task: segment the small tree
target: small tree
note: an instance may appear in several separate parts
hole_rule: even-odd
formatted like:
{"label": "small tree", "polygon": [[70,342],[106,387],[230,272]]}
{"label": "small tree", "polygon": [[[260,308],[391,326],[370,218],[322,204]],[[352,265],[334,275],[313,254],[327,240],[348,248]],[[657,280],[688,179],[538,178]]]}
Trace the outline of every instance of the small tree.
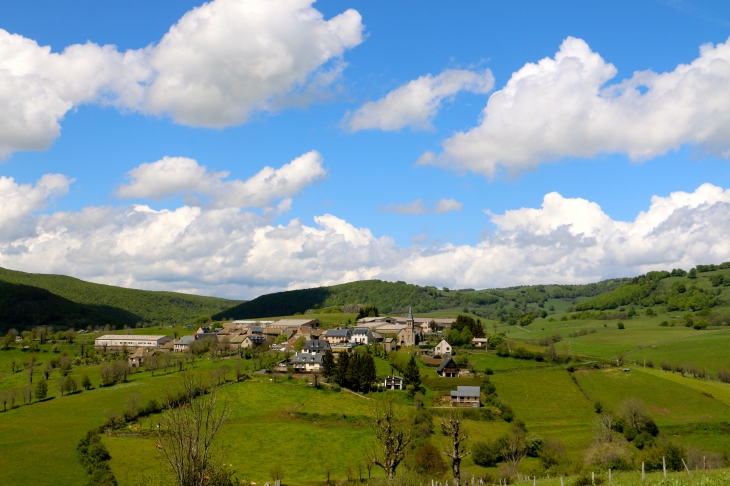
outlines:
{"label": "small tree", "polygon": [[300,337],[296,339],[293,346],[296,352],[301,352],[302,349],[306,342],[306,338],[304,336],[300,336]]}
{"label": "small tree", "polygon": [[526,435],[524,429],[514,426],[506,437],[502,444],[501,454],[505,461],[508,462],[513,473],[516,473],[519,464],[525,455],[525,441]]}
{"label": "small tree", "polygon": [[35,388],[35,394],[36,400],[40,401],[45,399],[47,397],[48,389],[47,380],[43,379],[38,381]]}
{"label": "small tree", "polygon": [[415,455],[415,466],[418,473],[434,477],[441,477],[447,470],[447,466],[442,457],[441,453],[432,444],[426,444],[417,451]]}
{"label": "small tree", "polygon": [[416,362],[414,355],[411,355],[410,359],[405,369],[404,374],[404,383],[406,386],[411,385],[412,387],[412,393],[415,393],[420,388],[421,384],[421,380],[420,371]]}
{"label": "small tree", "polygon": [[460,482],[460,465],[463,458],[471,453],[463,449],[463,444],[467,439],[466,433],[462,426],[461,417],[454,412],[442,420],[441,425],[444,435],[449,436],[453,445],[443,453],[451,459],[452,472],[454,477],[455,485],[458,486]]}
{"label": "small tree", "polygon": [[407,447],[410,443],[412,438],[409,422],[400,415],[392,396],[386,396],[375,400],[371,420],[371,426],[374,432],[377,443],[373,448],[370,461],[374,464],[382,468],[389,480],[394,478],[397,467],[402,462]]}
{"label": "small tree", "polygon": [[161,420],[162,426],[157,433],[165,460],[177,479],[180,486],[202,486],[206,481],[206,477],[215,472],[215,467],[211,460],[212,452],[211,447],[218,430],[230,415],[230,407],[226,404],[218,406],[217,387],[211,386],[209,394],[200,396],[204,388],[199,375],[189,372],[183,372],[181,378],[186,404],[178,407],[172,406],[163,413]]}

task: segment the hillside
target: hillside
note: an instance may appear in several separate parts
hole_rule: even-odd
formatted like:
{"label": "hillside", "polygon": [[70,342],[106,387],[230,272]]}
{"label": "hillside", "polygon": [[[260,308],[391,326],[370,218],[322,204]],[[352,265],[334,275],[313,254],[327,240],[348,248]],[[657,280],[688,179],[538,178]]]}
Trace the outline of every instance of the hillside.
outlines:
{"label": "hillside", "polygon": [[10,328],[23,329],[42,324],[66,328],[70,327],[79,328],[108,324],[117,325],[123,325],[122,321],[99,314],[89,307],[71,301],[40,288],[0,281],[0,333],[5,334]]}
{"label": "hillside", "polygon": [[[176,323],[191,321],[200,316],[218,313],[242,302],[218,298],[199,296],[173,292],[158,292],[124,288],[87,282],[72,277],[57,275],[27,273],[0,268],[0,282],[4,282],[43,289],[64,300],[48,299],[41,307],[60,319],[68,311],[68,319],[73,320],[80,308],[70,308],[68,302],[83,305],[84,312],[93,315],[103,316],[107,323],[116,322],[132,326],[139,322],[153,322]],[[26,289],[16,289],[16,292],[28,292]],[[38,295],[34,294],[29,299],[36,299]],[[6,322],[0,319],[0,324]]]}
{"label": "hillside", "polygon": [[410,305],[416,313],[423,313],[447,309],[461,309],[466,306],[475,315],[493,319],[519,318],[530,313],[537,314],[555,298],[566,305],[575,303],[577,298],[597,296],[615,289],[622,284],[624,280],[610,280],[590,285],[546,285],[515,287],[497,290],[464,290],[452,291],[431,286],[421,286],[400,282],[389,282],[377,280],[369,280],[318,288],[281,292],[264,295],[215,315],[213,319],[241,319],[259,317],[270,317],[303,313],[309,309],[321,309],[352,304],[376,305],[382,313],[405,313]]}

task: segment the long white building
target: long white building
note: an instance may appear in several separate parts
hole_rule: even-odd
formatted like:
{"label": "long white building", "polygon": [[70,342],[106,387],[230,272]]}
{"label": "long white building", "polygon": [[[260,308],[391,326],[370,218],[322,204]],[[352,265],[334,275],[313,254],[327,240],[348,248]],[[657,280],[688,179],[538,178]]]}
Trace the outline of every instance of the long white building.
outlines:
{"label": "long white building", "polygon": [[166,343],[172,341],[170,337],[163,335],[127,335],[116,334],[112,335],[104,335],[95,339],[95,348],[122,348],[125,346],[129,348],[160,348]]}

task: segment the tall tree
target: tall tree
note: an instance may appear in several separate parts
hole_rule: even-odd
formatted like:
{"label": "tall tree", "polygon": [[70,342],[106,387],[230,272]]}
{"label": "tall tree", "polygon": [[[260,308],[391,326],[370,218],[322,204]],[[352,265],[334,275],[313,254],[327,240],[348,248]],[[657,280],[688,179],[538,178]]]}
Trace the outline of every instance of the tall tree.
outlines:
{"label": "tall tree", "polygon": [[461,421],[461,417],[454,412],[443,419],[441,423],[442,430],[445,436],[449,436],[453,445],[443,453],[451,459],[452,472],[455,480],[455,486],[458,486],[460,482],[460,465],[463,458],[470,454],[470,451],[466,451],[463,447],[467,437],[466,432],[463,427]]}
{"label": "tall tree", "polygon": [[394,478],[398,465],[402,462],[407,447],[412,439],[410,424],[399,412],[392,396],[385,396],[375,400],[371,421],[371,425],[377,441],[373,448],[370,460],[373,464],[382,468],[389,480]]}
{"label": "tall tree", "polygon": [[332,353],[326,353],[323,358],[322,367],[322,373],[325,378],[330,378],[336,371],[335,367],[336,367]]}

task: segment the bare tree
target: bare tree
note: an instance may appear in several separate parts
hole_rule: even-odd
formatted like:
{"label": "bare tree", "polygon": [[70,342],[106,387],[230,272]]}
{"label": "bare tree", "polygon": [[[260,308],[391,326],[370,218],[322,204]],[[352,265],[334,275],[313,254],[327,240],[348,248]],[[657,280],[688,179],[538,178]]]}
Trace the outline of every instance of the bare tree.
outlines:
{"label": "bare tree", "polygon": [[385,396],[374,401],[373,413],[371,423],[378,444],[374,445],[370,461],[383,469],[389,480],[393,479],[397,468],[404,458],[405,451],[412,438],[409,422],[399,413],[393,397]]}
{"label": "bare tree", "polygon": [[508,462],[513,472],[516,473],[518,465],[525,455],[525,441],[526,435],[524,430],[519,427],[513,427],[508,435],[506,440],[503,445],[501,452],[506,462]]}
{"label": "bare tree", "polygon": [[187,396],[187,404],[179,407],[172,407],[164,412],[161,419],[162,427],[158,432],[161,449],[167,463],[177,478],[180,486],[202,486],[206,477],[214,466],[211,460],[212,453],[211,446],[218,430],[230,415],[230,408],[226,403],[218,408],[218,389],[212,385],[209,393],[198,396],[204,388],[199,375],[192,372],[182,372],[181,377],[183,389]]}
{"label": "bare tree", "polygon": [[604,413],[599,415],[594,422],[594,434],[595,438],[598,443],[605,443],[613,441],[613,435],[614,423],[613,416],[609,413]]}
{"label": "bare tree", "polygon": [[619,412],[628,425],[638,431],[643,430],[650,419],[646,406],[640,399],[632,397],[623,401],[619,407]]}
{"label": "bare tree", "polygon": [[462,428],[461,418],[457,413],[453,412],[442,419],[441,425],[443,433],[451,438],[452,443],[452,447],[443,453],[451,459],[452,471],[456,486],[460,484],[460,465],[463,458],[471,453],[462,448],[467,438],[466,431]]}

